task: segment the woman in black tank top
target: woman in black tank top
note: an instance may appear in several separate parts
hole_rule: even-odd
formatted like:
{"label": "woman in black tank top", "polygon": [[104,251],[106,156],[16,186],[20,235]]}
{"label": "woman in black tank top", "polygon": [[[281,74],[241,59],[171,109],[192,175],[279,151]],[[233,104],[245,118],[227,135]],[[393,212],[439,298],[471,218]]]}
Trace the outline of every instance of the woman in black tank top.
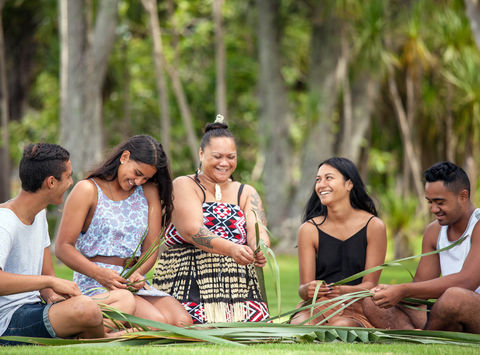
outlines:
{"label": "woman in black tank top", "polygon": [[[332,286],[333,283],[364,270],[384,263],[386,251],[386,229],[384,224],[377,216],[375,205],[366,192],[364,185],[354,164],[349,159],[333,157],[321,163],[316,176],[314,190],[307,204],[303,221],[298,233],[298,248],[300,279],[299,294],[303,300],[299,306],[310,304],[318,283],[322,282],[317,295],[317,302],[322,298],[326,299],[353,292],[373,288],[378,282],[380,271],[340,286]],[[355,326],[372,327],[363,314],[361,304],[357,302],[342,311],[323,324],[339,326]],[[291,323],[298,325],[310,317],[310,310],[297,312],[292,318]],[[324,313],[307,324],[316,324],[323,320],[328,314]],[[327,313],[334,312],[335,308]]]}

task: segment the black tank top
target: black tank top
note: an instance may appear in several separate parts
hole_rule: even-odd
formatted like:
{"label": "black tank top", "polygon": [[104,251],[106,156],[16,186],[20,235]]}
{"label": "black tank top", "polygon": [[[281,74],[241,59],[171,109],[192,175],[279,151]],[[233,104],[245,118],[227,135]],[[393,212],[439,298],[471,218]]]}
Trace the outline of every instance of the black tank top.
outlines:
{"label": "black tank top", "polygon": [[[327,283],[336,282],[364,270],[365,268],[367,241],[367,236],[366,232],[368,224],[374,216],[372,216],[367,222],[365,226],[349,238],[343,241],[332,236],[320,230],[319,226],[312,219],[311,221],[316,227],[318,231],[318,250],[316,260],[316,267],[315,280],[323,280]],[[356,285],[362,282],[362,278],[348,282],[347,285]]]}

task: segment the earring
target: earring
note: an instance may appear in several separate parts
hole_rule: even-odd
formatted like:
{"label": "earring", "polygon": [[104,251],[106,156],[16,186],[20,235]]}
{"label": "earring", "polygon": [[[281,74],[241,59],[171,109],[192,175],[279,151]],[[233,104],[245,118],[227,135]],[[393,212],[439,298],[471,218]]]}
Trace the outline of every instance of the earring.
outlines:
{"label": "earring", "polygon": [[124,164],[124,162],[122,161],[120,161],[120,164]]}
{"label": "earring", "polygon": [[199,175],[201,171],[202,164],[200,161],[199,166],[195,174],[195,179],[198,179],[198,175]]}

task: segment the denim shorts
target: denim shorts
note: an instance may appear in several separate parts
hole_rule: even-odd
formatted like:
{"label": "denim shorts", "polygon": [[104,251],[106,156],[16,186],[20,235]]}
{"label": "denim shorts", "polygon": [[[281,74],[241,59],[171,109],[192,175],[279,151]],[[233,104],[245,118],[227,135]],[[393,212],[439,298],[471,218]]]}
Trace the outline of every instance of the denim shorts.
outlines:
{"label": "denim shorts", "polygon": [[[49,310],[52,304],[38,303],[23,305],[15,311],[9,324],[6,330],[1,336],[23,336],[34,337],[53,338],[57,337],[55,332],[50,322],[48,315]],[[0,345],[27,345],[27,343],[0,340]]]}

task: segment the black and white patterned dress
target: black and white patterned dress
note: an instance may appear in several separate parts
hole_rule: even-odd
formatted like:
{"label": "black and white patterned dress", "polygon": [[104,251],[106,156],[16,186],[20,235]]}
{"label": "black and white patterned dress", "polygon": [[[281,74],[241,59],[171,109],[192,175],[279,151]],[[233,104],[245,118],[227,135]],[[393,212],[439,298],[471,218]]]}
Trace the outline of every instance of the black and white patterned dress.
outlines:
{"label": "black and white patterned dress", "polygon": [[[267,319],[269,315],[266,304],[262,299],[254,265],[239,265],[230,257],[206,252],[185,241],[178,232],[172,223],[167,230],[165,243],[168,248],[160,255],[153,282],[155,288],[169,293],[180,301],[189,313],[195,323],[205,323],[243,321],[256,322]],[[245,215],[239,205],[220,202],[204,202],[202,206],[203,212],[204,225],[217,236],[238,244],[246,245],[247,239]],[[243,187],[240,187],[239,196]]]}

